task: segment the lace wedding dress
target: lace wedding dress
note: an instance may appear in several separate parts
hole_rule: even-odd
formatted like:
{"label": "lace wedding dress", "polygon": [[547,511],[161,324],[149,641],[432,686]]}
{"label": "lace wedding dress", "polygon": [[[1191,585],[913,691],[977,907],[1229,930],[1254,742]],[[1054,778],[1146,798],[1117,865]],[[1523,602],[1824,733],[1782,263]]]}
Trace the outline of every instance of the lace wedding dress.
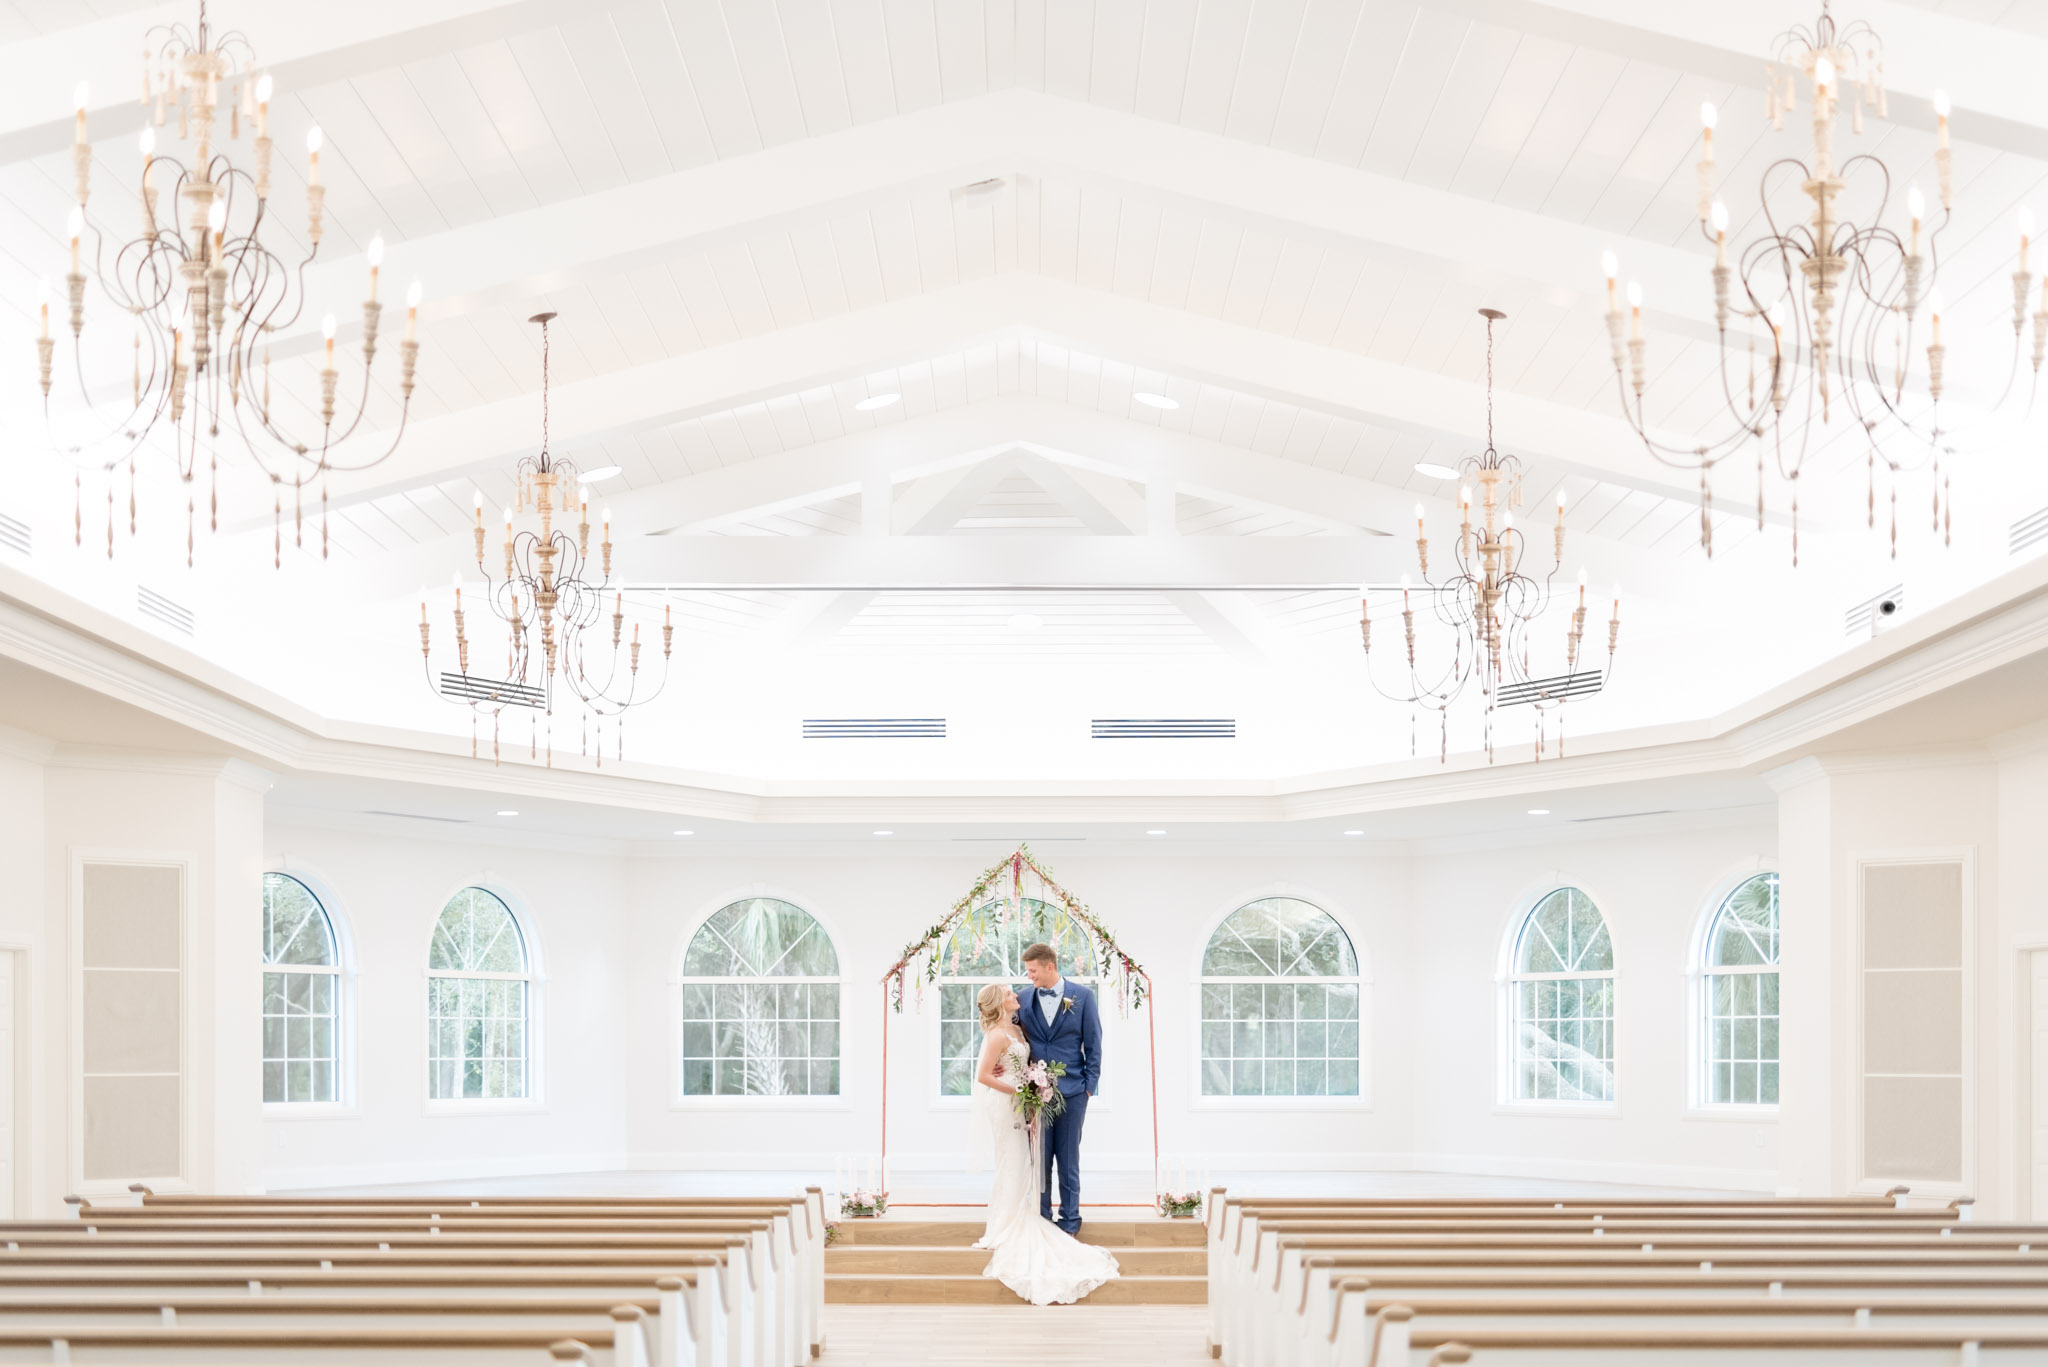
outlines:
{"label": "lace wedding dress", "polygon": [[[1073,1303],[1120,1274],[1117,1263],[1105,1249],[1082,1243],[1040,1215],[1041,1166],[1038,1149],[1022,1117],[1014,1112],[1010,1095],[976,1082],[972,1104],[993,1145],[993,1177],[985,1235],[973,1246],[994,1251],[982,1275],[997,1279],[1023,1299],[1038,1305]],[[1006,1077],[1020,1074],[1029,1061],[1028,1045],[1012,1038],[1003,1056],[1001,1070]]]}

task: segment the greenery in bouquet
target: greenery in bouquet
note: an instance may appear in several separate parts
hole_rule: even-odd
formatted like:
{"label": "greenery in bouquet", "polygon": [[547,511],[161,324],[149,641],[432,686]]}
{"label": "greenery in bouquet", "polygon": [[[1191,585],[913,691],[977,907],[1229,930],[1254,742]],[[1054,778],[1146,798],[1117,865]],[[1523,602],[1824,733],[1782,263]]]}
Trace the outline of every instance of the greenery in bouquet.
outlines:
{"label": "greenery in bouquet", "polygon": [[879,1191],[872,1192],[856,1190],[842,1195],[840,1199],[840,1212],[843,1218],[877,1218],[887,1213],[887,1193]]}
{"label": "greenery in bouquet", "polygon": [[1063,1112],[1066,1103],[1057,1083],[1066,1073],[1064,1062],[1036,1060],[1026,1066],[1013,1099],[1013,1108],[1030,1122],[1049,1121]]}
{"label": "greenery in bouquet", "polygon": [[1204,1202],[1199,1192],[1178,1193],[1162,1192],[1157,1197],[1157,1208],[1161,1216],[1168,1218],[1190,1218],[1200,1214]]}

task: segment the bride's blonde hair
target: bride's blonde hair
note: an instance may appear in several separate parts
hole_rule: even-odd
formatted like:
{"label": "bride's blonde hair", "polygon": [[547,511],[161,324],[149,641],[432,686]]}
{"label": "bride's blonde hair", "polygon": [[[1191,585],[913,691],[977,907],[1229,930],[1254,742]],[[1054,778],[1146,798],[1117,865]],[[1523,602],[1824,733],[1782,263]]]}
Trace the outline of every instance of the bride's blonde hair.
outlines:
{"label": "bride's blonde hair", "polygon": [[1007,1023],[1003,1009],[1009,989],[1005,984],[992,983],[984,986],[977,995],[977,1005],[980,1017],[981,1028],[985,1031],[993,1030]]}

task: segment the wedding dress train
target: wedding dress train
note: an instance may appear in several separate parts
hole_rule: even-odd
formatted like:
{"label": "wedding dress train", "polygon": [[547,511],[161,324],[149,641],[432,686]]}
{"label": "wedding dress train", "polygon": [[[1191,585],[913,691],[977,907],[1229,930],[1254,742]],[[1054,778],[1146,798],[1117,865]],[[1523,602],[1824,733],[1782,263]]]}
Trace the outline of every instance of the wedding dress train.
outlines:
{"label": "wedding dress train", "polygon": [[[1080,1242],[1040,1215],[1041,1166],[1024,1119],[1013,1111],[1010,1095],[976,1082],[973,1105],[993,1144],[993,1178],[985,1233],[973,1247],[994,1250],[983,1275],[997,1279],[1023,1299],[1037,1305],[1073,1303],[1120,1274],[1116,1260],[1107,1250]],[[1005,1053],[1002,1068],[1006,1077],[1022,1073],[1030,1054],[1022,1040],[1012,1040]]]}

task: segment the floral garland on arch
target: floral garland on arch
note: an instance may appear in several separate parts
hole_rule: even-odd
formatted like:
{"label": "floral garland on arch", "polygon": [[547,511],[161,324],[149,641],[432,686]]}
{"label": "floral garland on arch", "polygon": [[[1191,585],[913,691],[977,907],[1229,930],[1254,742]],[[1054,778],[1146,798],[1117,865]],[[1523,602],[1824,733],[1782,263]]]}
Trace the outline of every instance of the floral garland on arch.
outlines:
{"label": "floral garland on arch", "polygon": [[924,987],[935,982],[941,967],[941,947],[954,932],[965,929],[975,933],[978,951],[988,935],[1023,915],[1026,873],[1033,875],[1040,890],[1052,896],[1035,900],[1055,902],[1083,930],[1093,949],[1104,996],[1113,1000],[1121,1017],[1144,1005],[1150,981],[1142,967],[1122,949],[1108,929],[1092,911],[1057,882],[1024,846],[982,873],[967,893],[953,904],[948,913],[908,946],[881,979],[893,1010],[902,1012],[907,991],[914,991],[921,1010]]}

